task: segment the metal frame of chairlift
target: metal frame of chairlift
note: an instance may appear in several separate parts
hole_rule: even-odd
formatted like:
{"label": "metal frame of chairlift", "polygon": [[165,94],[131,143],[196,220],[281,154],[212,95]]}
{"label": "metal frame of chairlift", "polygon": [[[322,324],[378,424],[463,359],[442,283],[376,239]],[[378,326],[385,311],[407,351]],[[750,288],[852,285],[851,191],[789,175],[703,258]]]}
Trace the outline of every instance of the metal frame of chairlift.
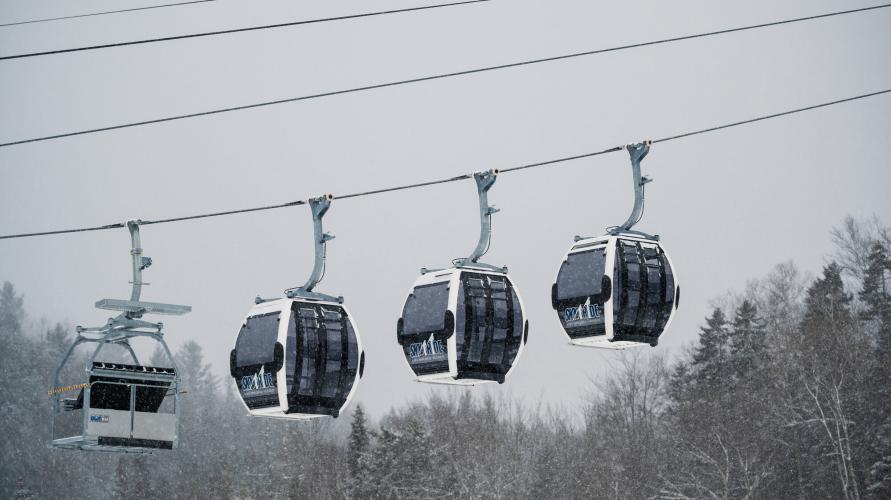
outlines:
{"label": "metal frame of chairlift", "polygon": [[[180,376],[173,356],[163,337],[163,322],[153,323],[140,319],[146,314],[182,315],[191,311],[191,306],[146,302],[140,300],[142,286],[149,284],[142,281],[142,272],[152,264],[151,258],[143,257],[139,229],[141,220],[131,220],[126,223],[131,236],[132,271],[133,275],[131,296],[129,300],[103,299],[96,302],[95,307],[106,310],[121,311],[119,315],[109,319],[105,325],[98,327],[76,327],[77,338],[66,354],[55,373],[52,406],[50,448],[57,448],[128,453],[151,453],[152,449],[135,446],[98,445],[98,436],[87,434],[91,411],[90,404],[90,391],[92,383],[83,384],[83,434],[55,439],[56,417],[67,411],[64,407],[66,401],[59,396],[64,392],[59,386],[61,372],[72,353],[80,344],[93,343],[98,344],[84,367],[89,381],[91,375],[105,375],[146,382],[158,381],[171,382],[166,397],[172,392],[174,399],[175,431],[173,438],[173,449],[177,445],[180,423]],[[128,351],[136,366],[140,365],[138,358],[130,344],[130,338],[147,337],[161,344],[171,363],[174,372],[172,378],[169,374],[146,372],[114,372],[93,366],[97,356],[105,345],[119,345]],[[130,432],[132,437],[135,416],[135,387],[156,387],[158,386],[137,383],[119,383],[130,386]],[[103,381],[96,383],[115,384]]]}

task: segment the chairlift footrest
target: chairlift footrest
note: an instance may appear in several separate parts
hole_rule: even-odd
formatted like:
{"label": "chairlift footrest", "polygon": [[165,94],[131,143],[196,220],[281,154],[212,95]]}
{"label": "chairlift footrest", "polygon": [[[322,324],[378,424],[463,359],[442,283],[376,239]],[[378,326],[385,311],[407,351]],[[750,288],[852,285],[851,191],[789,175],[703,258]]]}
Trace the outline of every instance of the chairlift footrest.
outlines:
{"label": "chairlift footrest", "polygon": [[99,309],[135,313],[145,313],[169,315],[182,315],[191,312],[191,306],[126,300],[114,299],[103,299],[95,302],[95,307]]}

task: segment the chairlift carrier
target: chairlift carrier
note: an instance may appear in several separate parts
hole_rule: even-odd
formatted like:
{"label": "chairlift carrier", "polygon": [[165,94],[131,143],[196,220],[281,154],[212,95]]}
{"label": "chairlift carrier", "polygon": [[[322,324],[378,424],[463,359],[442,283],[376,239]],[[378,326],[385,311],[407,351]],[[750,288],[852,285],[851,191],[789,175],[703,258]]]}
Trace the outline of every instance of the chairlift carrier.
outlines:
{"label": "chairlift carrier", "polygon": [[507,274],[507,268],[477,262],[488,250],[491,234],[491,215],[499,211],[488,204],[487,192],[495,182],[498,170],[474,173],[479,195],[481,228],[480,237],[476,248],[469,257],[455,260],[453,267],[442,270],[423,270],[410,291],[397,325],[397,338],[408,364],[420,382],[460,385],[472,385],[488,382],[503,383],[517,362],[528,339],[528,324],[520,295]]}
{"label": "chairlift carrier", "polygon": [[[128,453],[149,453],[158,449],[175,449],[178,444],[180,405],[180,379],[174,359],[163,337],[163,323],[152,323],[139,319],[146,314],[182,315],[192,311],[190,306],[145,302],[141,301],[142,271],[151,265],[151,259],[142,255],[138,219],[126,223],[130,233],[133,277],[130,300],[104,299],[95,303],[98,309],[120,311],[120,315],[109,319],[105,326],[86,328],[77,326],[77,338],[66,354],[55,373],[52,393],[51,448]],[[85,367],[86,383],[60,388],[61,371],[77,346],[88,343],[97,344]],[[141,365],[130,344],[130,338],[145,337],[160,343],[172,367],[156,367]],[[132,358],[133,364],[109,363],[96,360],[105,345],[122,346]],[[63,394],[72,387],[82,389],[76,398],[62,398]]]}
{"label": "chairlift carrier", "polygon": [[565,255],[551,290],[552,306],[557,312],[560,323],[574,345],[616,349],[649,345],[656,346],[660,336],[669,326],[679,303],[679,288],[673,266],[658,237],[631,229],[642,218],[644,203],[644,185],[652,180],[640,174],[640,161],[647,155],[650,145],[648,141],[627,146],[631,158],[635,197],[635,202],[630,216],[622,225],[609,229],[606,235],[590,238],[576,237],[576,242]]}

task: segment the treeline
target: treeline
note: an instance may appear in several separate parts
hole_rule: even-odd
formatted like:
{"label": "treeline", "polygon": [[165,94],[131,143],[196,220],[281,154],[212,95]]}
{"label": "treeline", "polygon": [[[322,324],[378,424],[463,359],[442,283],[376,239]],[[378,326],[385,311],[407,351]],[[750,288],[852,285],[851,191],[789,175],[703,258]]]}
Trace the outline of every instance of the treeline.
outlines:
{"label": "treeline", "polygon": [[580,409],[583,418],[483,397],[430,398],[395,409],[375,424],[357,407],[350,419],[301,424],[246,417],[227,380],[216,380],[197,343],[187,343],[175,354],[188,392],[183,407],[180,450],[149,456],[122,456],[47,450],[49,404],[46,395],[53,371],[72,338],[68,328],[58,325],[29,333],[22,299],[8,282],[0,292],[0,369],[5,383],[0,384],[0,497],[235,498],[533,498],[891,498],[891,233],[878,223],[848,220],[833,232],[836,250],[818,276],[809,279],[791,263],[782,264],[741,292],[722,297],[705,318],[697,341],[672,361],[647,350],[624,353]]}

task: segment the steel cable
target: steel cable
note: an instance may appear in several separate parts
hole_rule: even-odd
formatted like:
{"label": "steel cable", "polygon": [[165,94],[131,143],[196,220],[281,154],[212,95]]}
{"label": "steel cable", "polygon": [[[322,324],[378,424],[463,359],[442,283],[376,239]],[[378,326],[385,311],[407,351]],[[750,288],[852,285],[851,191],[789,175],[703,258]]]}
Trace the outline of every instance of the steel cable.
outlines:
{"label": "steel cable", "polygon": [[[669,136],[651,141],[655,143],[666,142],[706,133],[817,109],[890,93],[891,89],[879,91],[794,109],[698,130]],[[307,204],[303,199],[280,204],[177,217],[172,218],[141,221],[145,225],[166,223],[269,210]],[[472,174],[463,174],[457,176],[436,180],[365,191],[336,196],[335,199],[347,199],[454,182],[472,178]],[[625,146],[619,145],[593,152],[500,169],[500,173],[506,173],[551,165],[625,150]],[[99,226],[60,230],[4,235],[0,239],[9,239],[82,232],[103,230],[126,227],[126,223],[115,223]]]}
{"label": "steel cable", "polygon": [[365,86],[250,104],[222,108],[218,109],[126,123],[96,128],[0,143],[0,147],[6,147],[62,138],[186,119],[288,103],[403,85],[517,67],[636,48],[761,28],[887,8],[891,3],[874,6],[784,20],[664,39],[550,57],[447,73],[398,81]]}

